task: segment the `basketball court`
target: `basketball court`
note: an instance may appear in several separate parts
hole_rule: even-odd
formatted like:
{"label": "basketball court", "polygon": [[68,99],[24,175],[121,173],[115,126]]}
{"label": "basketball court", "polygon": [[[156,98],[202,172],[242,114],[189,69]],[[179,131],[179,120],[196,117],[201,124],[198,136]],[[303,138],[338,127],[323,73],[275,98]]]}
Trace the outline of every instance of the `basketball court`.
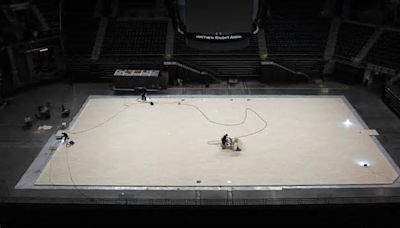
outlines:
{"label": "basketball court", "polygon": [[[215,96],[159,96],[142,103],[137,97],[103,96],[90,96],[66,131],[75,144],[69,145],[52,137],[21,180],[17,188],[37,187],[41,188],[52,187],[106,186],[147,187],[264,186],[337,186],[392,185],[398,177],[397,167],[375,137],[380,133],[368,128],[344,97],[340,96],[231,96],[227,97]],[[219,142],[224,134],[242,140],[243,146],[242,151],[223,150]]]}

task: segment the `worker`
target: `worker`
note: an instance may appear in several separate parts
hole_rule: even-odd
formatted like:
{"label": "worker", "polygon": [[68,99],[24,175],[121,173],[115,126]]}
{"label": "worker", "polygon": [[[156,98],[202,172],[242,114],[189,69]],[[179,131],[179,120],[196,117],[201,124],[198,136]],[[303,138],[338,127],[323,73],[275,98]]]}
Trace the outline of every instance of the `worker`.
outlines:
{"label": "worker", "polygon": [[225,134],[221,139],[221,147],[224,149],[229,149],[235,151],[241,151],[242,149],[242,143],[240,139],[238,138],[233,138],[233,139],[228,136],[228,134]]}
{"label": "worker", "polygon": [[64,144],[68,147],[70,147],[74,145],[75,143],[74,141],[70,140],[69,136],[66,132],[62,132],[61,135],[63,136],[57,136],[56,138],[57,140],[61,140],[63,144]]}
{"label": "worker", "polygon": [[141,95],[141,99],[142,101],[146,101],[147,100],[146,93],[142,93]]}
{"label": "worker", "polygon": [[63,132],[62,133],[61,132],[62,136],[56,138],[59,140],[65,141],[69,140],[69,135],[67,133]]}
{"label": "worker", "polygon": [[141,101],[143,101],[143,102],[147,101],[146,90],[147,89],[143,89],[141,95]]}
{"label": "worker", "polygon": [[221,139],[221,143],[223,146],[227,144],[228,138],[228,134],[225,134]]}

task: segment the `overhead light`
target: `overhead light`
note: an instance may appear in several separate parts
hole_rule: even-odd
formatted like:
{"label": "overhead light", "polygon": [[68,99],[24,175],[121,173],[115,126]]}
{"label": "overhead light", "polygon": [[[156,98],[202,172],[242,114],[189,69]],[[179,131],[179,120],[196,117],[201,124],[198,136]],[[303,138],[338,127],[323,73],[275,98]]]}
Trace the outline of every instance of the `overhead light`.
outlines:
{"label": "overhead light", "polygon": [[347,127],[351,127],[353,124],[348,118],[347,120],[342,123]]}
{"label": "overhead light", "polygon": [[40,52],[45,52],[49,50],[48,48],[43,48],[38,51]]}
{"label": "overhead light", "polygon": [[367,161],[362,161],[358,162],[359,165],[363,167],[369,167],[370,165],[371,164]]}

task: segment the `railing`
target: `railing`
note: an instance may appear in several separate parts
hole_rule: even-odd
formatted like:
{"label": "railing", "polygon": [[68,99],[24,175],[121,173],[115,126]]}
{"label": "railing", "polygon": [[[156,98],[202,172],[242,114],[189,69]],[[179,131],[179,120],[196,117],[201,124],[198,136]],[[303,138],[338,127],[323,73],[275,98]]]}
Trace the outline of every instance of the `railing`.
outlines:
{"label": "railing", "polygon": [[390,88],[386,88],[385,90],[384,101],[389,107],[391,109],[399,116],[400,116],[400,98],[399,94],[397,94]]}
{"label": "railing", "polygon": [[278,67],[295,75],[301,75],[308,79],[309,80],[311,80],[311,77],[307,74],[303,72],[295,71],[289,68],[279,64],[275,62],[269,61],[263,61],[262,60],[261,65],[273,65]]}
{"label": "railing", "polygon": [[222,80],[218,79],[219,73],[215,71],[208,69],[207,70],[201,69],[203,68],[192,63],[189,63],[183,60],[179,60],[175,59],[176,60],[166,61],[165,60],[164,65],[167,66],[177,66],[177,67],[185,69],[196,74],[203,75],[208,77],[217,82],[222,82],[220,81]]}

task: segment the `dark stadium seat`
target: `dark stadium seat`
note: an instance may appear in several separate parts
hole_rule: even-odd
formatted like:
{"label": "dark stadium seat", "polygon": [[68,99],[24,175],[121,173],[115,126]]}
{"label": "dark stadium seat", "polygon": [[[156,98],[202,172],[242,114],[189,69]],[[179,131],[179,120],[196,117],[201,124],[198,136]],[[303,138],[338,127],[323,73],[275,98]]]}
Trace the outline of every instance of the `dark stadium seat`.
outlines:
{"label": "dark stadium seat", "polygon": [[92,18],[81,18],[70,21],[65,27],[67,35],[65,41],[65,47],[67,55],[71,55],[90,56],[94,43],[98,27],[99,20]]}
{"label": "dark stadium seat", "polygon": [[381,36],[372,48],[366,57],[363,63],[369,63],[398,70],[400,69],[400,31],[385,30]]}
{"label": "dark stadium seat", "polygon": [[335,49],[335,58],[346,61],[352,61],[357,55],[363,47],[367,42],[373,33],[375,29],[374,27],[351,23],[346,22],[342,22],[339,32],[337,42]]}
{"label": "dark stadium seat", "polygon": [[296,54],[305,55],[303,54],[323,56],[322,55],[325,49],[329,28],[329,20],[324,18],[319,18],[317,21],[316,18],[289,18],[271,17],[266,19],[265,27],[267,47],[270,54],[275,55]]}
{"label": "dark stadium seat", "polygon": [[330,19],[321,16],[321,12],[323,8],[323,1],[308,1],[281,0],[283,1],[272,1],[271,4],[270,14],[263,21],[265,33],[267,50],[270,59],[280,64],[293,70],[307,73],[311,71],[317,63],[321,60],[325,50],[330,26]]}
{"label": "dark stadium seat", "polygon": [[120,21],[114,20],[109,23],[104,40],[102,52],[102,56],[125,56],[148,55],[156,55],[160,56],[164,55],[167,27],[168,22],[166,20],[162,21],[150,20],[142,20]]}

